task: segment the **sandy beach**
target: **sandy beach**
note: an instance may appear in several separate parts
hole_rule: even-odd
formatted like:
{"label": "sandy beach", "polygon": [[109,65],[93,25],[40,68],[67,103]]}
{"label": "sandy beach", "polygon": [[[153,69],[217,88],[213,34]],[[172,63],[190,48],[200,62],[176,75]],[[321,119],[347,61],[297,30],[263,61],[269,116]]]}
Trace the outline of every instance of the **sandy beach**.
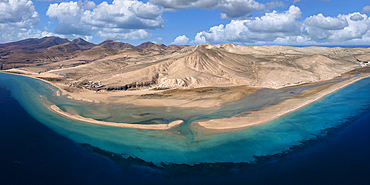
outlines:
{"label": "sandy beach", "polygon": [[[235,88],[233,92],[228,94],[221,93],[221,95],[216,93],[209,95],[211,98],[204,100],[198,100],[199,97],[195,98],[188,98],[195,95],[192,91],[186,96],[182,95],[166,97],[166,94],[161,94],[164,96],[159,98],[157,96],[165,91],[159,91],[143,90],[94,93],[90,91],[84,91],[76,93],[68,92],[64,89],[63,84],[54,83],[41,79],[35,74],[18,74],[38,79],[57,87],[60,91],[55,92],[57,96],[64,95],[68,95],[68,98],[97,103],[101,102],[108,103],[131,103],[136,105],[149,106],[154,106],[197,107],[212,107],[219,106],[224,102],[235,101],[243,97],[256,91],[259,88],[253,88],[245,89]],[[359,80],[369,77],[370,75],[366,73],[351,77],[343,81],[326,84],[305,90],[300,93],[295,95],[288,99],[277,104],[258,111],[253,111],[245,116],[238,115],[229,118],[215,119],[204,121],[196,121],[191,124],[198,128],[208,130],[230,130],[241,129],[265,123],[297,110],[318,100],[326,96]],[[141,129],[148,129],[165,130],[182,124],[183,120],[177,120],[167,124],[154,124],[150,125],[144,124],[139,124],[119,123],[100,121],[65,112],[49,101],[47,106],[50,110],[60,115],[77,120],[90,123],[110,126]],[[186,95],[189,92],[184,91]],[[176,94],[185,94],[181,92]],[[16,71],[20,73],[23,71]]]}
{"label": "sandy beach", "polygon": [[249,114],[245,116],[238,116],[238,115],[229,118],[215,119],[204,121],[196,121],[191,124],[202,129],[211,130],[228,130],[241,129],[265,123],[278,118],[292,112],[297,110],[318,100],[336,91],[360,80],[366,78],[370,77],[370,74],[363,74],[356,77],[353,77],[347,80],[330,84],[328,84],[305,90],[289,99],[286,100],[276,105],[270,106],[262,110],[258,111],[253,111]]}
{"label": "sandy beach", "polygon": [[[120,123],[108,122],[95,120],[90,118],[86,118],[79,115],[73,115],[67,112],[63,111],[57,106],[53,104],[47,100],[43,98],[42,102],[43,101],[47,103],[48,104],[43,104],[48,107],[48,109],[58,114],[66,117],[72,119],[89,123],[109,126],[120,127],[128,128],[143,129],[166,130],[181,124],[184,122],[181,120],[177,120],[172,122],[168,124],[138,124]],[[13,72],[18,72],[14,75],[20,75],[38,79],[56,87],[63,92],[67,93],[62,89],[54,84],[48,81],[41,79],[35,77],[34,74],[18,74],[23,72],[24,71],[16,70],[10,70]],[[60,95],[58,91],[56,95]],[[91,100],[86,100],[89,101],[90,102]],[[82,100],[87,101],[83,99],[82,99]]]}
{"label": "sandy beach", "polygon": [[47,81],[43,78],[56,78],[60,77],[50,72],[38,74],[18,69],[12,69],[5,71],[14,74],[16,74],[38,79],[47,83],[59,89],[55,95],[60,96],[64,95],[70,99],[98,103],[102,102],[107,104],[112,103],[122,103],[143,106],[157,107],[158,106],[167,106],[189,108],[193,107],[206,108],[219,107],[223,103],[235,101],[258,90],[259,88],[243,86],[235,86],[227,87],[227,90],[221,87],[206,87],[193,89],[157,90],[152,90],[146,89],[142,90],[122,91],[101,91],[97,92],[84,89],[79,89],[72,92],[66,90],[70,89],[68,85],[61,83]]}

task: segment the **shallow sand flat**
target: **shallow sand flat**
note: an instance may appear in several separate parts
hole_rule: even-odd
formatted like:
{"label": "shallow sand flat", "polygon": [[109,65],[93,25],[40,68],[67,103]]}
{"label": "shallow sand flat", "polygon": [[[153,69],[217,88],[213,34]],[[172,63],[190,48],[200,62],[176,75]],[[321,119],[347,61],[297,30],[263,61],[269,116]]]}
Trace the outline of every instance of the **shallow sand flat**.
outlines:
{"label": "shallow sand flat", "polygon": [[216,119],[204,121],[196,121],[192,123],[194,125],[202,129],[211,130],[228,130],[239,129],[248,127],[268,122],[279,117],[299,109],[324,97],[325,96],[332,93],[353,83],[362,79],[370,77],[370,74],[363,74],[357,77],[353,77],[347,80],[330,84],[328,84],[302,91],[301,93],[296,95],[290,99],[284,101],[276,105],[270,106],[264,109],[259,111],[255,111],[251,112],[245,116],[238,117],[238,115],[230,118],[226,118]]}
{"label": "shallow sand flat", "polygon": [[[205,121],[196,121],[191,124],[199,128],[209,130],[228,130],[239,129],[267,122],[299,109],[323,97],[340,89],[357,81],[370,76],[370,74],[362,74],[343,81],[332,83],[305,90],[289,99],[282,102],[276,105],[270,106],[262,110],[251,112],[245,116],[237,115],[233,117],[229,118],[216,119]],[[137,104],[148,106],[179,106],[183,105],[185,107],[210,107],[220,105],[220,102],[213,99],[208,100],[182,99],[160,98],[150,97],[152,92],[158,93],[160,91],[137,90],[139,91],[126,91],[99,93],[93,93],[90,91],[85,91],[77,93],[71,93],[63,90],[63,84],[55,85],[57,84],[40,79],[60,89],[63,95],[69,95],[73,99],[94,102],[102,101],[103,102],[126,103],[129,101],[134,102]],[[175,126],[183,123],[183,121],[179,120],[166,124],[156,124],[152,125],[138,124],[118,123],[99,121],[62,111],[58,106],[54,105],[48,106],[49,109],[59,114],[76,120],[97,124],[120,127],[143,129],[155,129],[162,130],[169,129]],[[255,92],[258,88],[247,90],[245,95]],[[143,99],[137,98],[143,95],[148,95],[150,96]],[[25,76],[34,77],[33,75],[23,75]],[[61,95],[57,91],[55,95]],[[223,96],[228,96],[227,93]],[[231,96],[232,98],[235,94]]]}
{"label": "shallow sand flat", "polygon": [[139,91],[124,91],[116,92],[102,93],[82,92],[76,93],[64,92],[63,95],[68,94],[68,98],[72,99],[85,101],[90,102],[97,102],[95,103],[103,102],[108,104],[111,103],[121,103],[137,105],[142,106],[154,106],[152,107],[161,106],[165,106],[186,107],[200,107],[205,108],[212,107],[221,105],[218,102],[214,103],[210,102],[206,104],[202,103],[197,104],[197,103],[194,104],[191,99],[182,99],[166,98],[158,99],[160,98],[155,99],[149,98],[141,98],[141,95],[151,94],[154,93],[158,93],[158,91],[143,91],[137,90]]}
{"label": "shallow sand flat", "polygon": [[[57,92],[56,96],[65,95],[71,99],[98,103],[103,102],[107,104],[112,103],[122,103],[143,106],[170,106],[188,108],[193,107],[206,108],[219,107],[222,103],[235,101],[247,95],[255,92],[258,88],[242,86],[227,87],[227,92],[211,92],[199,93],[203,88],[195,89],[188,89],[178,90],[178,89],[166,91],[167,90],[137,90],[129,91],[97,92],[86,90],[81,90],[77,92],[68,92],[65,90],[68,86],[64,84],[56,83],[50,83],[60,89],[61,93]],[[218,87],[208,87],[205,89],[221,89]]]}

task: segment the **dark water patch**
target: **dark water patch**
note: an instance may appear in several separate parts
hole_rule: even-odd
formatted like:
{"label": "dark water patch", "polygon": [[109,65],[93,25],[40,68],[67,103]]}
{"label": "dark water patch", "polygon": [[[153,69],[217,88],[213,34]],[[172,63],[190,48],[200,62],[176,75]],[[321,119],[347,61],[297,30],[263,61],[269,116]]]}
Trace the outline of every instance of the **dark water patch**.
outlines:
{"label": "dark water patch", "polygon": [[115,161],[122,167],[127,167],[127,163],[134,164],[137,168],[144,169],[152,175],[159,177],[158,181],[152,181],[153,184],[211,184],[236,184],[240,183],[247,184],[332,184],[369,184],[370,180],[367,175],[370,169],[370,160],[368,157],[370,154],[370,137],[368,134],[370,131],[370,107],[366,111],[354,117],[347,119],[345,123],[340,126],[322,131],[323,133],[316,138],[304,142],[300,145],[295,146],[285,152],[269,156],[264,156],[256,157],[256,161],[249,163],[203,163],[195,165],[173,164],[167,164],[155,165],[136,158],[130,158],[126,159],[117,154],[101,150],[91,146],[87,146],[96,153],[106,156]]}
{"label": "dark water patch", "polygon": [[[307,142],[302,142],[296,147],[287,148],[287,152],[258,159],[255,163],[248,164],[216,163],[212,164],[206,163],[192,166],[186,165],[168,165],[162,164],[162,168],[153,168],[150,162],[145,165],[138,162],[132,162],[128,160],[123,162],[115,162],[109,157],[78,146],[76,150],[83,152],[92,153],[100,159],[110,161],[114,170],[107,170],[98,177],[95,183],[100,185],[103,177],[107,179],[107,183],[116,184],[144,183],[157,184],[224,184],[228,183],[237,184],[368,184],[367,175],[369,171],[369,123],[370,118],[362,114],[368,111],[369,93],[368,89],[369,81],[364,80],[335,93],[308,107],[293,116],[286,116],[285,122],[292,123],[265,126],[269,129],[267,133],[244,139],[229,140],[222,144],[213,146],[212,150],[207,150],[206,146],[197,151],[191,151],[185,156],[188,160],[193,155],[203,154],[210,155],[222,155],[230,161],[234,161],[234,155],[243,156],[243,146],[251,147],[257,140],[257,145],[262,144],[262,148],[254,147],[258,151],[282,141],[286,136],[289,140],[292,134],[298,135],[294,131],[304,126],[304,122],[309,121],[307,125],[316,124],[319,120],[318,126],[325,124],[329,125],[321,128],[336,127],[331,130],[327,129],[321,132],[310,132],[314,138]],[[21,126],[6,139],[0,141],[0,145],[14,138],[28,137],[18,143],[12,143],[2,146],[4,154],[9,149],[17,150],[21,149],[23,155],[30,155],[35,157],[31,160],[24,160],[24,158],[12,158],[7,155],[3,158],[10,158],[13,165],[37,165],[49,157],[55,159],[48,162],[49,170],[60,175],[64,179],[68,179],[68,176],[80,176],[84,180],[84,165],[79,161],[75,162],[75,155],[67,152],[69,147],[73,148],[77,144],[68,140],[67,147],[63,147],[51,137],[40,134],[38,131],[55,133],[48,129],[33,129],[33,124],[11,124]],[[130,150],[134,148],[150,155],[155,155],[164,150],[160,146],[152,151],[145,149],[145,142],[150,142],[151,146],[165,140],[156,140],[158,131],[150,131],[140,130],[134,139],[139,139],[150,135],[146,141],[127,148],[118,155],[133,156]],[[93,125],[92,127],[102,128],[97,132],[93,132],[94,136],[86,140],[88,142],[96,137],[95,146],[109,146],[115,144],[112,142],[100,143],[107,139],[119,137],[119,134],[113,135],[114,131],[120,129]],[[254,138],[258,137],[262,139],[270,136],[270,134],[278,134],[277,143],[273,140],[266,140],[271,144],[265,145]],[[42,173],[49,174],[36,166],[36,172],[29,168],[36,177],[42,179]],[[50,144],[40,147],[33,147],[42,142],[43,138],[47,139]],[[105,129],[109,130],[109,135],[98,136]],[[89,126],[77,127],[89,133]],[[100,166],[90,166],[85,167],[99,171]],[[2,109],[9,109],[11,104],[5,103]],[[93,173],[88,173],[93,180],[97,174]],[[15,114],[19,119],[25,117],[20,114]],[[185,153],[179,152],[175,154],[181,157]],[[121,135],[131,134],[131,129]],[[1,134],[6,135],[6,126]],[[3,172],[10,166],[4,165]],[[325,117],[333,117],[333,119],[321,119]],[[174,140],[176,145],[182,140]],[[310,129],[308,125],[302,131]],[[192,149],[191,145],[182,145]],[[57,147],[61,147],[64,151],[59,151]],[[165,150],[169,152],[176,152],[176,150]],[[97,159],[92,159],[91,163],[95,163]],[[334,134],[327,137],[321,135],[330,135],[330,132]],[[338,116],[338,112],[342,114],[347,116]],[[62,119],[57,125],[66,121]],[[12,123],[12,119],[4,119]],[[120,141],[130,137],[117,139]],[[125,145],[118,145],[117,149]],[[38,161],[33,164],[29,161]],[[309,118],[304,118],[307,113]],[[179,151],[185,151],[182,147]],[[60,170],[63,165],[67,166]],[[5,115],[10,113],[4,111]],[[355,124],[360,126],[354,128]],[[71,183],[66,180],[62,182]],[[91,179],[89,183],[94,184]],[[45,178],[48,182],[51,179]],[[341,124],[345,127],[337,126]],[[53,150],[50,154],[48,150]],[[13,152],[8,153],[13,156]],[[17,176],[21,176],[18,172]],[[83,181],[75,181],[79,183]]]}
{"label": "dark water patch", "polygon": [[81,114],[79,115],[83,114],[84,110],[84,108],[79,106],[68,104],[57,104],[58,107],[63,111],[67,112],[67,109],[65,108],[69,107],[74,109],[72,110],[74,110],[79,114]]}
{"label": "dark water patch", "polygon": [[143,116],[152,115],[157,115],[154,113],[142,113],[144,114],[139,114],[139,116]]}
{"label": "dark water patch", "polygon": [[[4,88],[0,88],[0,115],[1,119],[0,128],[0,180],[1,184],[76,184],[80,183],[97,184],[106,182],[106,177],[115,177],[122,170],[116,167],[114,162],[107,160],[103,157],[91,152],[87,152],[81,147],[75,143],[55,133],[31,117],[19,104],[15,99],[11,97],[10,92],[5,90]],[[111,182],[117,183],[123,179],[114,178]]]}
{"label": "dark water patch", "polygon": [[[0,123],[1,127],[0,132],[0,180],[6,184],[138,184],[370,184],[368,176],[370,169],[370,134],[370,115],[368,104],[360,109],[360,113],[350,119],[340,120],[344,125],[322,131],[328,136],[320,134],[314,139],[292,148],[287,152],[261,158],[257,158],[256,162],[250,164],[216,163],[212,164],[206,163],[192,166],[188,165],[168,165],[162,164],[162,167],[155,167],[152,163],[133,158],[122,160],[118,159],[109,152],[103,153],[79,145],[55,133],[35,120],[11,97],[9,91],[0,91],[0,115],[2,119]],[[356,90],[348,93],[356,95]],[[342,105],[350,107],[351,103]]]}
{"label": "dark water patch", "polygon": [[132,123],[133,124],[149,124],[147,125],[154,124],[168,124],[173,121],[177,119],[173,118],[173,119],[160,118],[153,118],[155,119],[144,120],[144,121]]}
{"label": "dark water patch", "polygon": [[[134,166],[138,169],[145,170],[148,178],[153,178],[151,184],[249,184],[324,184],[368,184],[370,180],[367,176],[370,169],[370,161],[367,156],[370,154],[370,149],[367,147],[370,142],[370,136],[367,134],[370,130],[370,111],[347,120],[345,124],[336,128],[324,131],[327,134],[305,142],[298,146],[293,147],[291,150],[271,156],[257,157],[255,162],[249,163],[205,163],[194,165],[164,164],[160,166],[152,164],[136,158],[130,158],[126,159],[117,154],[101,150],[92,146],[86,145],[84,146],[97,153],[108,157],[116,162],[120,167],[125,168]],[[353,137],[354,133],[358,137]]]}

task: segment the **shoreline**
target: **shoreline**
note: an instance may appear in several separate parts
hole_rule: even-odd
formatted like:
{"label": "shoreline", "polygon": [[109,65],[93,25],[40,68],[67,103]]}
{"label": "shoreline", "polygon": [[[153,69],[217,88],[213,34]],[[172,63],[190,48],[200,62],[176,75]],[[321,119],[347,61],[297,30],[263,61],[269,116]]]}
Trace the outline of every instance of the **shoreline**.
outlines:
{"label": "shoreline", "polygon": [[[53,104],[47,100],[42,100],[42,101],[52,105],[48,105],[44,104],[48,109],[57,114],[68,118],[71,119],[80,121],[88,123],[97,124],[101,125],[118,127],[127,128],[141,129],[158,130],[167,130],[179,125],[180,125],[185,122],[182,120],[175,120],[168,124],[138,124],[122,123],[108,122],[95,120],[91,118],[86,118],[79,115],[73,115],[67,112],[62,111],[59,107],[54,104]],[[8,73],[6,74],[10,74],[24,76],[40,80],[49,84],[57,88],[62,91],[64,91],[54,84],[48,81],[24,74]]]}
{"label": "shoreline", "polygon": [[[195,121],[190,124],[194,125],[196,128],[211,131],[225,131],[242,129],[261,124],[263,124],[298,110],[314,102],[351,84],[363,79],[370,77],[370,74],[360,74],[359,76],[353,77],[343,81],[336,82],[332,84],[328,84],[305,90],[289,99],[283,101],[277,104],[258,111],[252,111],[247,116],[239,117],[237,115],[229,118],[213,119],[205,121]],[[100,121],[90,118],[86,118],[79,115],[74,115],[63,111],[58,107],[50,102],[48,103],[52,105],[44,105],[50,110],[62,116],[72,119],[89,123],[109,126],[140,129],[166,130],[184,123],[184,120],[177,120],[167,124],[154,124],[150,125],[144,124],[140,124],[120,123]],[[9,73],[16,75],[24,76],[40,80],[49,84],[59,89],[63,93],[65,90],[49,81],[25,74]],[[56,92],[56,96],[60,96],[60,92]],[[316,91],[313,95],[311,91]],[[302,99],[302,94],[306,94]],[[67,93],[70,94],[74,93]],[[45,101],[49,100],[42,100]]]}
{"label": "shoreline", "polygon": [[[256,87],[238,86],[230,86],[228,91],[224,93],[204,94],[197,94],[196,90],[200,90],[203,88],[211,88],[218,89],[224,87],[209,86],[211,87],[201,87],[194,89],[193,94],[189,95],[189,89],[183,89],[185,93],[176,93],[172,94],[166,92],[177,89],[163,90],[152,90],[146,89],[142,90],[128,91],[98,92],[83,89],[77,92],[70,92],[65,89],[67,85],[61,83],[48,81],[41,78],[44,77],[54,78],[53,74],[44,74],[40,75],[35,73],[31,73],[23,70],[15,69],[2,71],[5,73],[29,77],[40,80],[57,88],[59,90],[54,92],[56,96],[60,96],[64,95],[68,98],[74,100],[95,103],[121,103],[151,107],[166,106],[184,108],[219,108],[224,103],[237,100],[256,91],[261,88]],[[171,95],[166,98],[158,98],[158,97],[167,95]],[[149,97],[154,95],[154,98]]]}
{"label": "shoreline", "polygon": [[[325,97],[326,96],[335,92],[343,88],[360,80],[370,77],[370,74],[364,74],[359,76],[351,78],[347,80],[330,84],[325,85],[303,91],[291,98],[283,101],[276,105],[270,106],[258,111],[251,112],[246,116],[241,117],[237,117],[238,115],[229,118],[213,119],[205,121],[195,121],[191,123],[195,126],[203,130],[212,131],[223,131],[243,129],[253,126],[266,123],[293,112],[298,110]],[[304,93],[308,94],[312,91],[318,90],[319,91],[312,95],[307,95],[304,97],[297,97]],[[322,90],[320,88],[330,86]]]}

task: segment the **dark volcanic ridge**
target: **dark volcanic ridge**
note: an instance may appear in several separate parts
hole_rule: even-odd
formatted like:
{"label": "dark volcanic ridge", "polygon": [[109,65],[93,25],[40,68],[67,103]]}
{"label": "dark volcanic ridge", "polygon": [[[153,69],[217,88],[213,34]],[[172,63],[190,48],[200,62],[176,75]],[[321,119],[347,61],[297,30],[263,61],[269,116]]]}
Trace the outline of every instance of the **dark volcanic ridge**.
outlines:
{"label": "dark volcanic ridge", "polygon": [[36,66],[45,65],[46,63],[50,63],[73,59],[75,58],[82,61],[89,62],[109,56],[118,54],[127,50],[135,51],[141,53],[156,51],[160,54],[171,53],[179,50],[187,46],[175,46],[177,45],[166,46],[162,44],[156,44],[149,42],[144,43],[136,47],[130,44],[111,40],[107,40],[99,44],[90,43],[80,38],[75,39],[71,41],[62,38],[51,36],[53,37],[36,38],[32,38],[10,43],[0,44],[0,70],[4,70],[14,68]]}

